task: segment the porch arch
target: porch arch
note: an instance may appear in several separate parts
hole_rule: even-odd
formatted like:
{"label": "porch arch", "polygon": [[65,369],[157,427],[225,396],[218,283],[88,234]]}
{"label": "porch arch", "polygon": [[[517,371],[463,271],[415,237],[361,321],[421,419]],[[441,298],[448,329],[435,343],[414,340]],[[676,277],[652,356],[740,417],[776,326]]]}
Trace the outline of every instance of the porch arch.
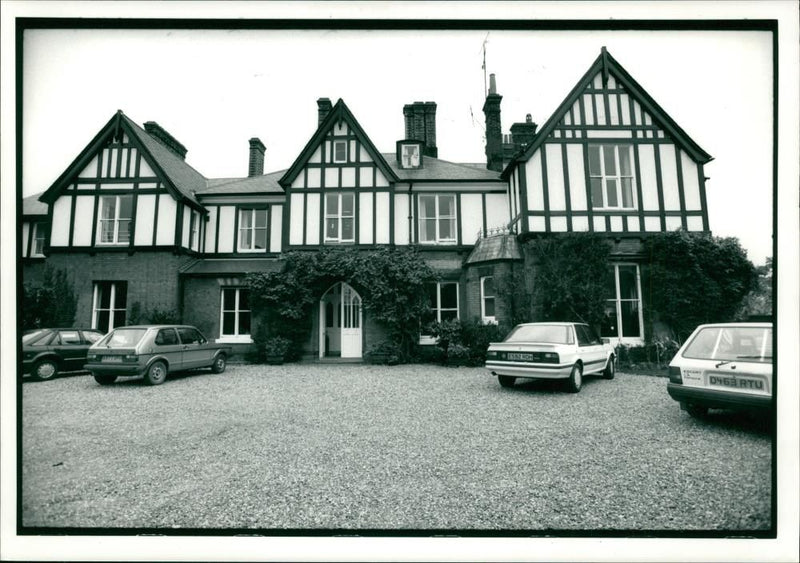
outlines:
{"label": "porch arch", "polygon": [[345,282],[337,282],[325,291],[320,299],[319,306],[319,357],[362,358],[363,326],[362,299],[358,292],[351,286]]}

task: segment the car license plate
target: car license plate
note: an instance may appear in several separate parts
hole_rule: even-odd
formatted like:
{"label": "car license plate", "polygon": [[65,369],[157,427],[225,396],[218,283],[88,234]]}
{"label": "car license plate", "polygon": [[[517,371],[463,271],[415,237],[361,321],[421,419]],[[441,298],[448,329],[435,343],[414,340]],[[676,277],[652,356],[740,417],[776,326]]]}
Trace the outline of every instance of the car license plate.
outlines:
{"label": "car license plate", "polygon": [[513,361],[533,361],[533,354],[529,353],[521,353],[509,352],[507,355],[507,359]]}
{"label": "car license plate", "polygon": [[104,363],[121,363],[122,361],[122,357],[120,356],[103,356],[101,361]]}
{"label": "car license plate", "polygon": [[724,375],[709,375],[709,385],[730,388],[758,391],[764,391],[764,381],[756,378]]}

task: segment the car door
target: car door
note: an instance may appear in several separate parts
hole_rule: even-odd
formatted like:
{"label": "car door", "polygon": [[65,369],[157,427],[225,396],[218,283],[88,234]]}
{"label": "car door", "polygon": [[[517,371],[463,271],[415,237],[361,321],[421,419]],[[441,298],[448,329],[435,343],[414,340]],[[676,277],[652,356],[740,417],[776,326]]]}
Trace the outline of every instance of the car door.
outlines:
{"label": "car door", "polygon": [[159,355],[164,357],[167,361],[169,365],[169,371],[178,371],[185,368],[183,366],[183,347],[179,339],[174,327],[159,329],[154,339],[154,351]]}
{"label": "car door", "polygon": [[183,358],[183,369],[191,369],[210,366],[212,362],[214,350],[209,347],[206,340],[203,336],[196,328],[190,327],[178,327],[177,331],[181,341]]}
{"label": "car door", "polygon": [[605,356],[601,340],[588,325],[580,324],[576,324],[575,329],[578,341],[579,353],[584,365],[584,373],[592,373],[600,370],[604,366],[605,360]]}
{"label": "car door", "polygon": [[73,371],[82,369],[85,363],[86,355],[89,345],[82,339],[79,330],[60,330],[57,335],[52,344],[56,352],[61,359],[61,369],[64,371]]}

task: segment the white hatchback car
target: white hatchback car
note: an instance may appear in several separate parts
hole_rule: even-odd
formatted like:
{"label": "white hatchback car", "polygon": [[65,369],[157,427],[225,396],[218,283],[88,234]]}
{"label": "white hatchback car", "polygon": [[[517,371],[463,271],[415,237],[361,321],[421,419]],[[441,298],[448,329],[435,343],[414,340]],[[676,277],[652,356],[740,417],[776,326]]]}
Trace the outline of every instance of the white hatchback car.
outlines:
{"label": "white hatchback car", "polygon": [[700,417],[706,415],[709,408],[716,408],[740,410],[761,410],[773,408],[773,328],[771,323],[729,323],[725,324],[710,324],[698,326],[676,354],[669,366],[668,392],[691,416]]}
{"label": "white hatchback car", "polygon": [[529,323],[517,325],[501,343],[490,343],[487,351],[485,367],[491,374],[497,376],[501,387],[511,387],[517,378],[546,379],[565,379],[568,391],[580,392],[583,375],[600,374],[607,379],[613,379],[615,372],[615,351],[613,346],[603,341],[589,325],[581,323],[563,322],[547,322],[543,323]]}

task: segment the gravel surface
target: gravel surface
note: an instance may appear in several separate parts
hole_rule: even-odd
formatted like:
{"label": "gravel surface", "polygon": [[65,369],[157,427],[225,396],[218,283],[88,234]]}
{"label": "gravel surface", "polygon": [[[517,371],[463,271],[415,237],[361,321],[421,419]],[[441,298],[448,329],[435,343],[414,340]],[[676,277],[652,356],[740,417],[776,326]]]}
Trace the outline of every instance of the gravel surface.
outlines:
{"label": "gravel surface", "polygon": [[318,529],[329,530],[765,530],[771,526],[771,431],[761,422],[742,415],[715,413],[706,421],[692,420],[667,394],[664,378],[620,374],[612,381],[587,378],[580,394],[569,394],[552,382],[519,383],[512,389],[504,389],[482,369],[423,366],[312,365],[230,366],[226,373],[173,376],[157,388],[129,379],[102,387],[86,374],[23,385],[22,524],[29,527]]}

